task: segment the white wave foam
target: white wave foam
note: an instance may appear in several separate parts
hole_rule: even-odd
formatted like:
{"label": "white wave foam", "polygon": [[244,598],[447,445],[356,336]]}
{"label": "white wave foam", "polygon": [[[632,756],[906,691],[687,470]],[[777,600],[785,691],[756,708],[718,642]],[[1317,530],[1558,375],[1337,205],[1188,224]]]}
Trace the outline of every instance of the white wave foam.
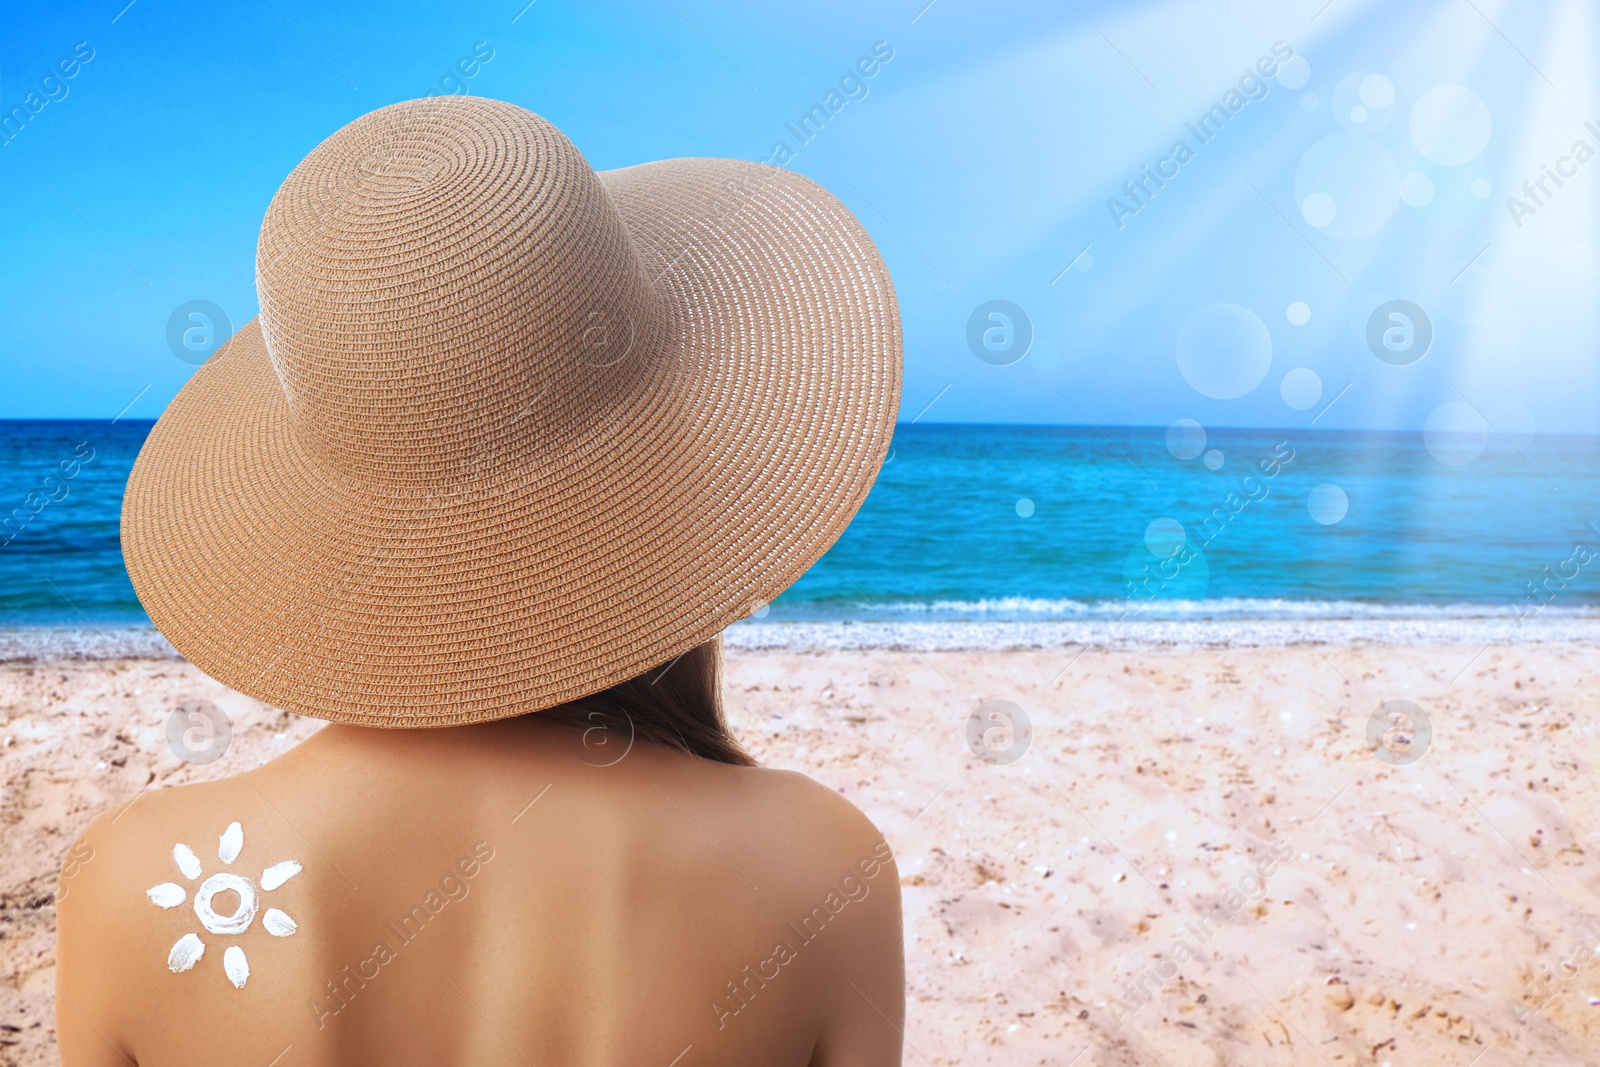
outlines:
{"label": "white wave foam", "polygon": [[[1030,621],[1056,618],[1115,619],[1132,618],[1159,619],[1437,619],[1518,618],[1526,606],[1514,602],[1433,604],[1379,603],[1343,600],[1305,600],[1270,598],[1222,598],[1199,600],[1104,600],[1093,603],[1074,599],[1006,597],[971,600],[940,600],[929,602],[865,602],[855,605],[859,618],[893,619]],[[1550,606],[1537,617],[1577,619],[1600,618],[1600,609],[1578,606]],[[791,606],[794,617],[803,618],[808,610],[804,603]]]}
{"label": "white wave foam", "polygon": [[154,628],[132,628],[82,629],[42,627],[0,630],[0,661],[103,660],[129,658],[154,659],[181,659],[180,653]]}
{"label": "white wave foam", "polygon": [[929,651],[1040,649],[1073,647],[1134,648],[1145,646],[1281,647],[1293,645],[1472,646],[1575,642],[1600,645],[1600,617],[1540,618],[1519,626],[1516,617],[1432,617],[1372,618],[1241,618],[1032,620],[861,622],[736,622],[724,635],[727,648],[741,650],[871,649]]}

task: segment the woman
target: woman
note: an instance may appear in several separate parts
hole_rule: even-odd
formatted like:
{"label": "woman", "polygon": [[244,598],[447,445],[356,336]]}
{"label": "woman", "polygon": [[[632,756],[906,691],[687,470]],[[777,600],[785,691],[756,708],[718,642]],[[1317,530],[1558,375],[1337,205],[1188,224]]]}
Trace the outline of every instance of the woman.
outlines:
{"label": "woman", "polygon": [[261,314],[191,379],[153,429],[130,479],[123,515],[128,570],[153,621],[194,664],[242,693],[334,724],[277,760],[229,780],[151,793],[90,826],[59,918],[58,1037],[67,1066],[129,1063],[898,1064],[904,978],[897,871],[884,838],[847,802],[801,775],[758,768],[724,724],[719,632],[783,590],[833,543],[864,498],[887,447],[898,402],[900,337],[892,286],[876,249],[846,209],[812,182],[776,168],[724,160],[672,160],[597,175],[556,128],[519,107],[466,97],[399,103],[356,120],[315,149],[280,188],[264,219],[257,264]]}

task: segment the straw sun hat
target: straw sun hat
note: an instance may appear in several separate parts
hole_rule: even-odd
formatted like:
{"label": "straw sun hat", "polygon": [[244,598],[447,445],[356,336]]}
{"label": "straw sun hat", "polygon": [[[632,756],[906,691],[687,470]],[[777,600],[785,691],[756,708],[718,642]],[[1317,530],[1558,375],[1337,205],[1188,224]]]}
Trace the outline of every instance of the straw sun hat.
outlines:
{"label": "straw sun hat", "polygon": [[884,458],[898,406],[902,339],[892,282],[874,245],[851,213],[817,184],[777,167],[731,160],[675,159],[598,173],[554,126],[523,108],[476,97],[396,103],[358,119],[326,139],[289,175],[266,211],[257,252],[260,313],[186,383],[152,430],[129,478],[121,529],[128,570],[149,617],[187,658],[222,683],[281,708],[321,718],[375,726],[439,726],[491,720],[554,706],[637,675],[708,639],[791,584],[834,542],[862,502]]}

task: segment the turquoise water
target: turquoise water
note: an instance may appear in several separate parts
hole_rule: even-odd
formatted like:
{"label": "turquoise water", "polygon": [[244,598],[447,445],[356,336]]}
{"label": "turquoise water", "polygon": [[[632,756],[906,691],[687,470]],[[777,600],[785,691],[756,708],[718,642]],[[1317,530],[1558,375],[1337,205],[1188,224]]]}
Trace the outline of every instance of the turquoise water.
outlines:
{"label": "turquoise water", "polygon": [[[1420,434],[1289,430],[1210,430],[1206,444],[1221,453],[1220,469],[1172,455],[1164,428],[901,426],[892,456],[865,507],[834,549],[773,607],[773,615],[1012,618],[1123,614],[1133,598],[1145,615],[1385,614],[1404,610],[1453,614],[1511,611],[1529,594],[1526,585],[1570,559],[1574,542],[1599,539],[1600,438],[1539,437],[1521,453],[1486,448],[1468,464],[1441,463]],[[1549,610],[1600,605],[1599,559],[1552,593]],[[1315,521],[1307,504],[1323,485],[1317,499],[1346,497],[1347,513],[1331,525]],[[1436,447],[1448,459],[1462,459],[1461,443],[1446,441]]]}
{"label": "turquoise water", "polygon": [[148,624],[123,567],[119,538],[119,521],[123,487],[136,453],[153,423],[149,421],[0,421],[0,585],[0,626],[66,626]]}
{"label": "turquoise water", "polygon": [[[1534,606],[1532,582],[1547,614],[1600,609],[1600,560],[1573,546],[1600,543],[1600,438],[1543,436],[1519,452],[1474,442],[1430,446],[1420,434],[1210,429],[1206,443],[1221,467],[1173,455],[1166,429],[942,425],[900,426],[890,458],[868,501],[836,546],[770,609],[769,619],[1015,619],[1120,616],[1234,617],[1511,614]],[[118,626],[147,623],[123,569],[117,533],[123,483],[149,421],[0,421],[0,513],[10,513],[9,542],[0,545],[0,626]]]}

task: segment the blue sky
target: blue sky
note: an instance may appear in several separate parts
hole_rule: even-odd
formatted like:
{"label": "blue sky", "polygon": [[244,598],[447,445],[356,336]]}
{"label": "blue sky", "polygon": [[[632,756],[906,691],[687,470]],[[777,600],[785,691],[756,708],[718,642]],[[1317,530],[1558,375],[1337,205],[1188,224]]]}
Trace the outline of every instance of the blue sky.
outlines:
{"label": "blue sky", "polygon": [[[0,149],[0,363],[6,370],[0,417],[103,416],[155,416],[194,370],[167,347],[167,320],[186,301],[212,301],[238,326],[256,314],[252,260],[259,221],[279,181],[321,139],[360,114],[396,100],[461,89],[527,106],[558,124],[599,169],[685,154],[766,159],[780,139],[795,153],[788,165],[827,186],[860,216],[888,260],[901,300],[906,339],[905,420],[1168,425],[1186,417],[1209,425],[1451,429],[1483,417],[1494,432],[1600,432],[1600,365],[1595,345],[1600,285],[1600,159],[1578,161],[1576,141],[1600,152],[1599,13],[1579,0],[1192,2],[735,4],[706,0],[348,5],[256,0],[225,6],[116,0],[12,13],[0,45],[0,109],[38,107]],[[969,319],[992,299],[1020,306],[1032,328],[1032,349],[980,359],[969,344]],[[1421,309],[1433,338],[1420,360],[1375,355],[1365,329],[1378,306]],[[880,41],[894,54],[806,145],[787,129]],[[1206,142],[1189,128],[1214,104],[1228,117]],[[1132,199],[1123,184],[1142,179],[1151,196]],[[442,80],[464,58],[472,77]],[[1533,190],[1550,166],[1569,174]],[[1142,167],[1170,175],[1158,189]]]}

